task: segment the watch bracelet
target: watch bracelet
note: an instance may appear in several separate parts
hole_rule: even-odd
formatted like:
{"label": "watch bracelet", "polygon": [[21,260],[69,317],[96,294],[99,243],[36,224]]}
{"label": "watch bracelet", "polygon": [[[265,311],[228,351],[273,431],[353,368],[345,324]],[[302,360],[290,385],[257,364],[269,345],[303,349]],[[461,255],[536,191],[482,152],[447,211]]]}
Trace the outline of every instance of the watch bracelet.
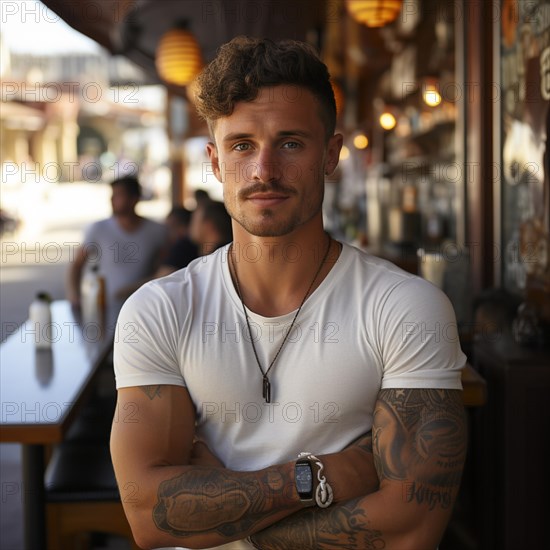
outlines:
{"label": "watch bracelet", "polygon": [[[324,466],[320,459],[310,452],[300,452],[297,458],[297,462],[304,459],[308,460],[313,470],[313,464],[318,468],[317,475],[318,484],[314,490],[314,495],[313,499],[319,508],[324,508],[329,507],[333,500],[333,492],[332,488],[328,482],[326,476],[323,475]],[[326,500],[323,500],[320,495],[326,495]]]}

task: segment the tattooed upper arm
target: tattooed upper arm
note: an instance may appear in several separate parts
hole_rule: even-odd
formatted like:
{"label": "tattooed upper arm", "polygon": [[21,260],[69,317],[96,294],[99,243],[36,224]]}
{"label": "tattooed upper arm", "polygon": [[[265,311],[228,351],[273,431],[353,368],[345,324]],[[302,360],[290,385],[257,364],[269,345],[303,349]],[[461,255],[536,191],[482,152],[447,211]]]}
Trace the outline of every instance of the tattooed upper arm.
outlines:
{"label": "tattooed upper arm", "polygon": [[[451,508],[458,490],[466,448],[466,432],[461,392],[455,390],[389,389],[380,392],[375,408],[372,435],[372,450],[380,485],[379,491],[323,510],[315,508],[307,509],[255,535],[253,539],[265,550],[292,550],[379,549],[394,550],[435,548],[440,540],[451,512]],[[370,453],[371,447],[370,433],[354,443]]]}
{"label": "tattooed upper arm", "polygon": [[428,389],[387,389],[381,391],[374,411],[373,446],[375,465],[382,487],[386,482],[397,481],[402,483],[402,494],[405,502],[427,505],[430,510],[437,508],[447,509],[452,506],[459,486],[466,452],[466,433],[464,411],[460,392],[456,390]]}
{"label": "tattooed upper arm", "polygon": [[145,386],[141,386],[139,387],[140,389],[151,400],[155,399],[157,397],[161,398],[161,390],[162,386],[160,385],[147,385]]}

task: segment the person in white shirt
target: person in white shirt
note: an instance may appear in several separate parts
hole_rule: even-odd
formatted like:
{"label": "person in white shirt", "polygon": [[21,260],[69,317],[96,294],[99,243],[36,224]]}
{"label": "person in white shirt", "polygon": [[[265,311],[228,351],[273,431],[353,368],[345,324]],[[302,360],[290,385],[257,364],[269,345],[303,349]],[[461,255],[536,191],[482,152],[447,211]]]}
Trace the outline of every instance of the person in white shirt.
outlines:
{"label": "person in white shirt", "polygon": [[214,173],[224,186],[224,203],[233,220],[233,242],[172,275],[146,284],[127,301],[120,314],[114,356],[119,401],[111,438],[113,462],[125,510],[138,544],[148,549],[162,546],[332,550],[339,548],[435,549],[444,533],[459,486],[466,445],[460,376],[465,360],[458,341],[454,313],[446,296],[430,283],[330,237],[323,229],[322,208],[324,180],[337,166],[343,136],[335,132],[335,101],[327,69],[310,46],[294,41],[279,42],[239,37],[224,46],[198,79],[197,109],[208,123],[212,139],[207,148]]}
{"label": "person in white shirt", "polygon": [[112,216],[94,223],[87,229],[82,243],[69,267],[67,286],[67,297],[74,307],[80,307],[80,284],[84,271],[94,265],[99,265],[99,274],[104,278],[106,301],[111,310],[118,311],[124,301],[140,282],[150,279],[160,264],[160,260],[166,251],[167,231],[165,225],[137,215],[136,208],[141,196],[141,187],[137,179],[131,175],[111,181],[112,194],[111,198]]}

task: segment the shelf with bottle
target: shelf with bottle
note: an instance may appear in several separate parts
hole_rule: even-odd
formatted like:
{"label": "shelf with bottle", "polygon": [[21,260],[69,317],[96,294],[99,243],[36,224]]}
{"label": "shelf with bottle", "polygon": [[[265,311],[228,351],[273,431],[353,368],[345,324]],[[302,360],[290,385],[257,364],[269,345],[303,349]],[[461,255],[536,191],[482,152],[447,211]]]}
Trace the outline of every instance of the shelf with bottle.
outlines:
{"label": "shelf with bottle", "polygon": [[424,104],[417,94],[413,96],[408,103],[393,105],[393,109],[396,119],[396,125],[393,131],[387,136],[395,141],[422,140],[436,138],[442,134],[454,131],[457,118],[457,107],[455,103],[448,101],[442,101],[436,106],[431,107]]}
{"label": "shelf with bottle", "polygon": [[455,139],[454,132],[436,139],[427,140],[421,144],[417,142],[409,141],[392,142],[387,149],[387,162],[392,172],[396,172],[404,170],[408,173],[419,172],[429,172],[433,171],[432,166],[438,164],[450,165],[455,163],[456,158],[455,147]]}
{"label": "shelf with bottle", "polygon": [[438,154],[425,153],[416,151],[416,154],[411,154],[411,149],[403,149],[388,153],[387,163],[388,167],[393,174],[400,172],[407,174],[419,173],[431,173],[441,171],[433,167],[440,165],[447,166],[454,166],[456,162],[456,158],[454,150]]}

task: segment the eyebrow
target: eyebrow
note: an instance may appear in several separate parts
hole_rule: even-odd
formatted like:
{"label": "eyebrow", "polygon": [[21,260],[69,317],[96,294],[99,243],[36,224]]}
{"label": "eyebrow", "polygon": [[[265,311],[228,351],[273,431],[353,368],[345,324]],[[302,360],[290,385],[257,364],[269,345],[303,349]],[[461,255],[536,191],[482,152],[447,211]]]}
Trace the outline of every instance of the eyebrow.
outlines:
{"label": "eyebrow", "polygon": [[[289,130],[281,131],[277,133],[277,137],[291,137],[295,136],[299,137],[308,138],[312,137],[311,133],[303,130],[299,130]],[[254,137],[254,134],[248,133],[231,133],[224,136],[222,142],[228,142],[243,139],[249,139]]]}
{"label": "eyebrow", "polygon": [[230,133],[223,137],[223,142],[235,141],[236,140],[251,138],[253,134],[245,133]]}

